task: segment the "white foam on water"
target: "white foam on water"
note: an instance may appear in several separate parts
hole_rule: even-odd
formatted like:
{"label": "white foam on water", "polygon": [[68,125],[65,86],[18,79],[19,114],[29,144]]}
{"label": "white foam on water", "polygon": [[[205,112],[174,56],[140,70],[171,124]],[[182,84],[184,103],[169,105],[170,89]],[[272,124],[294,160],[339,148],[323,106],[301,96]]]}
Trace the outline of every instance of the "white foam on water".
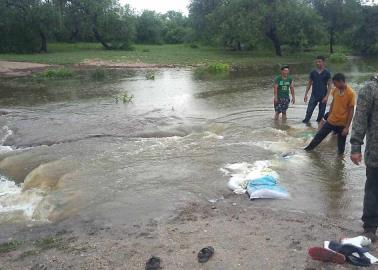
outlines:
{"label": "white foam on water", "polygon": [[22,186],[18,185],[14,182],[0,175],[0,220],[4,219],[8,220],[12,220],[13,215],[16,219],[20,219],[20,217],[26,220],[33,220],[33,215],[38,205],[44,197],[44,193],[37,189],[28,190],[24,192],[22,190]]}
{"label": "white foam on water", "polygon": [[220,140],[224,139],[224,136],[218,135],[212,132],[206,131],[203,137],[205,139],[215,139]]}
{"label": "white foam on water", "polygon": [[13,131],[11,129],[10,130],[8,126],[3,126],[1,134],[2,134],[2,137],[0,139],[0,145],[2,145],[6,140],[9,136],[13,135]]}
{"label": "white foam on water", "polygon": [[0,154],[9,152],[13,150],[14,149],[10,146],[5,146],[3,145],[4,143],[7,139],[9,137],[12,135],[13,135],[13,131],[8,128],[8,126],[3,126],[0,133]]}

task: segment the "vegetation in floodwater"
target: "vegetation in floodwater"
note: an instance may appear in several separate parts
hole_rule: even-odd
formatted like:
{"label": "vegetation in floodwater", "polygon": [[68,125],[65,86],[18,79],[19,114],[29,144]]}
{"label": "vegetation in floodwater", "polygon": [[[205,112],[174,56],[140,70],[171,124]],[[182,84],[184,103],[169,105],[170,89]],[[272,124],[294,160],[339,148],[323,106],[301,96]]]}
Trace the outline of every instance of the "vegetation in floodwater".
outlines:
{"label": "vegetation in floodwater", "polygon": [[329,58],[329,61],[333,63],[343,63],[347,62],[347,56],[343,53],[333,53],[335,54],[331,54]]}
{"label": "vegetation in floodwater", "polygon": [[229,64],[219,63],[213,63],[203,67],[199,67],[195,70],[194,75],[195,73],[195,78],[200,79],[224,78],[228,76],[231,70],[231,68]]}
{"label": "vegetation in floodwater", "polygon": [[128,92],[127,92],[120,94],[114,97],[117,104],[118,103],[120,102],[121,100],[123,104],[125,104],[132,103],[133,101],[134,96],[133,95],[129,95]]}
{"label": "vegetation in floodwater", "polygon": [[146,79],[149,80],[155,80],[155,74],[152,72],[148,72],[146,75]]}
{"label": "vegetation in floodwater", "polygon": [[7,253],[12,251],[17,250],[18,247],[21,246],[22,242],[20,241],[9,241],[11,242],[7,242],[0,244],[0,254]]}
{"label": "vegetation in floodwater", "polygon": [[69,78],[73,77],[74,73],[71,69],[65,68],[57,68],[55,69],[48,69],[42,72],[37,74],[37,77],[41,78],[52,79],[60,79]]}
{"label": "vegetation in floodwater", "polygon": [[215,73],[222,73],[229,72],[230,70],[230,66],[229,64],[219,63],[214,63],[209,65],[208,65],[206,69],[208,72]]}
{"label": "vegetation in floodwater", "polygon": [[92,71],[91,70],[90,76],[92,80],[98,81],[102,81],[106,78],[106,74],[105,70],[101,68],[98,68],[96,69]]}

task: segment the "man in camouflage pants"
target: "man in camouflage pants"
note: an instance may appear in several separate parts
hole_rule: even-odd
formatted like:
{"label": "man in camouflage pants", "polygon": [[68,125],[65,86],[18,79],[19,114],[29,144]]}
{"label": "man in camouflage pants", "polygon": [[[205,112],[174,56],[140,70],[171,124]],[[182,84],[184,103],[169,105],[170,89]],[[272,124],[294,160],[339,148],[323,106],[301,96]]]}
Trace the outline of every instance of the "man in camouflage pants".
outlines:
{"label": "man in camouflage pants", "polygon": [[378,226],[378,77],[375,77],[362,88],[359,93],[356,112],[353,124],[351,139],[350,141],[352,145],[351,154],[351,159],[355,164],[359,165],[362,160],[361,146],[363,145],[365,136],[366,135],[365,161],[366,167],[366,179],[365,190],[363,212],[362,218],[365,235],[375,241],[376,239],[376,233]]}

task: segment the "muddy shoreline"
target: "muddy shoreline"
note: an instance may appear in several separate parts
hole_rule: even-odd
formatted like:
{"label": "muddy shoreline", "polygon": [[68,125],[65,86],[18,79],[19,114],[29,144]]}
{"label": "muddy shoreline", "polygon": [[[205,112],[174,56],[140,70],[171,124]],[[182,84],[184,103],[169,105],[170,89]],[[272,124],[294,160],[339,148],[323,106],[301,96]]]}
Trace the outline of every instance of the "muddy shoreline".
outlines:
{"label": "muddy shoreline", "polygon": [[[1,225],[2,236],[1,242],[16,243],[7,253],[3,247],[0,257],[2,269],[28,269],[37,264],[44,265],[49,269],[143,269],[145,262],[151,254],[162,258],[162,269],[299,269],[357,269],[348,265],[340,266],[312,261],[307,255],[307,248],[314,246],[321,246],[324,240],[337,239],[348,236],[356,236],[360,233],[359,222],[355,220],[329,218],[300,212],[276,210],[259,206],[252,202],[246,204],[241,200],[248,200],[243,196],[228,194],[225,199],[216,203],[202,202],[194,202],[172,213],[169,217],[158,220],[151,219],[138,223],[113,224],[106,220],[96,220],[77,217],[54,224],[19,227],[16,234],[14,225]],[[210,244],[215,248],[215,256],[205,265],[198,264],[196,257],[198,250]],[[376,247],[372,246],[372,253],[376,255]],[[369,269],[378,269],[376,266]]]}

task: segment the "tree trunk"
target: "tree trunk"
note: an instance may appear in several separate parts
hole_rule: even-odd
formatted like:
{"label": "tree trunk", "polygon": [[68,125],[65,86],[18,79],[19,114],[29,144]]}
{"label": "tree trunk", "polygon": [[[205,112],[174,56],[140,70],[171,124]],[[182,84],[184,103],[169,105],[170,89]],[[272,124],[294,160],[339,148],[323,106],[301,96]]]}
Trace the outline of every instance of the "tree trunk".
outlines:
{"label": "tree trunk", "polygon": [[98,31],[97,26],[97,15],[94,15],[93,19],[93,23],[92,30],[97,41],[101,43],[103,47],[107,50],[111,50],[112,48],[112,46],[106,43],[106,42]]}
{"label": "tree trunk", "polygon": [[108,45],[98,31],[96,26],[93,26],[92,29],[94,33],[94,35],[97,41],[101,43],[104,48],[108,50],[111,50],[112,48],[109,44]]}
{"label": "tree trunk", "polygon": [[282,56],[282,52],[281,45],[280,41],[277,35],[275,26],[271,26],[269,30],[266,34],[266,35],[272,42],[274,46],[275,50],[277,56]]}
{"label": "tree trunk", "polygon": [[75,30],[71,32],[70,39],[71,42],[75,41],[77,38],[79,34],[79,30],[77,29],[75,29]]}
{"label": "tree trunk", "polygon": [[334,52],[334,47],[333,49],[334,41],[334,30],[332,27],[330,30],[330,38],[329,42],[330,48],[330,53],[333,54]]}
{"label": "tree trunk", "polygon": [[43,31],[39,31],[40,36],[41,40],[41,45],[40,52],[47,52],[47,38],[44,32]]}
{"label": "tree trunk", "polygon": [[241,51],[242,50],[241,43],[240,41],[237,41],[237,51]]}

